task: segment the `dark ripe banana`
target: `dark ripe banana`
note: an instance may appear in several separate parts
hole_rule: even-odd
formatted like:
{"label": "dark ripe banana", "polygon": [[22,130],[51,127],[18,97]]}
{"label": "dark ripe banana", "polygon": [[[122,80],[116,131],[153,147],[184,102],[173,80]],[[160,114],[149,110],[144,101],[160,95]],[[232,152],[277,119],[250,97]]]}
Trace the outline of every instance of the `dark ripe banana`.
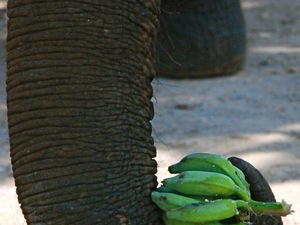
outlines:
{"label": "dark ripe banana", "polygon": [[248,201],[250,200],[248,193],[243,189],[238,186],[233,182],[231,178],[223,174],[213,172],[199,171],[185,171],[173,177],[164,179],[162,182],[164,186],[177,192],[188,195],[195,195],[215,197],[224,197],[234,195],[238,196],[241,199]]}
{"label": "dark ripe banana", "polygon": [[216,222],[227,219],[239,214],[237,207],[236,201],[228,199],[220,199],[206,203],[190,204],[186,205],[166,212],[166,217],[171,220],[178,220],[189,223],[203,223]]}
{"label": "dark ripe banana", "polygon": [[219,155],[207,153],[193,153],[186,156],[179,162],[168,167],[169,173],[179,173],[185,171],[204,171],[220,173],[229,176],[237,185],[245,190],[250,197],[249,185],[245,179],[243,172],[236,167],[228,160],[224,157]]}

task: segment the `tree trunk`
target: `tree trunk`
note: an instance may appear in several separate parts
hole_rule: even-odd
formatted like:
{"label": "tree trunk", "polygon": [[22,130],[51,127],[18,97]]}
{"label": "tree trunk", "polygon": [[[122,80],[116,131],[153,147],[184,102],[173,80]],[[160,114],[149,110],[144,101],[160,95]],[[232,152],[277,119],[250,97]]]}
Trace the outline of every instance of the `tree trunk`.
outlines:
{"label": "tree trunk", "polygon": [[77,0],[67,1],[20,0],[8,0],[7,73],[7,103],[12,165],[19,201],[28,224],[148,224],[160,224],[156,207],[150,200],[150,193],[156,186],[156,163],[154,159],[156,152],[151,135],[151,120],[153,116],[151,81],[154,75],[153,63],[154,59],[154,42],[156,38],[158,2],[154,0],[136,1]]}

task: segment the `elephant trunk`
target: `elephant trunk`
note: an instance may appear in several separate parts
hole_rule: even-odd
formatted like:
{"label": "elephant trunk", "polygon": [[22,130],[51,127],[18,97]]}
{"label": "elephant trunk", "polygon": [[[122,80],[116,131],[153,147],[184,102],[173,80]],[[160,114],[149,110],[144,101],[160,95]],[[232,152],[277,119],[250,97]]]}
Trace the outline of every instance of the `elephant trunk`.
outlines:
{"label": "elephant trunk", "polygon": [[156,186],[156,163],[154,159],[156,152],[151,135],[151,120],[153,116],[151,81],[154,75],[153,63],[154,59],[154,42],[156,38],[157,22],[157,4],[155,0],[136,1],[74,0],[70,1],[8,0],[7,73],[7,100],[11,158],[19,202],[28,224],[160,224],[156,210],[149,197],[151,192]]}

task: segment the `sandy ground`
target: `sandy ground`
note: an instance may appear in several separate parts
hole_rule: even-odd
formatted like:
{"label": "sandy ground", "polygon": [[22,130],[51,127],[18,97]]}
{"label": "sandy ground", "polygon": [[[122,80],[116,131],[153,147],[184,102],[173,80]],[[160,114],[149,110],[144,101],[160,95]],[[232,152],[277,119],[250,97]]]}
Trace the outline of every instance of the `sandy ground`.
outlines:
{"label": "sandy ground", "polygon": [[[158,167],[158,179],[161,180],[169,175],[167,171],[167,166],[179,160],[185,155],[192,152],[208,152],[220,154],[227,156],[239,156],[255,165],[263,174],[269,182],[278,200],[285,199],[288,203],[292,203],[295,213],[283,219],[285,225],[293,225],[300,224],[300,208],[299,204],[300,188],[300,46],[300,1],[288,0],[242,0],[248,31],[248,53],[245,70],[234,76],[222,78],[201,80],[172,80],[160,78],[153,81],[155,99],[153,98],[156,113],[153,122],[153,134],[158,151],[157,155]],[[18,204],[10,164],[7,131],[5,96],[5,55],[4,51],[6,30],[5,29],[5,1],[0,1],[0,168],[0,225],[15,225],[26,224]]]}

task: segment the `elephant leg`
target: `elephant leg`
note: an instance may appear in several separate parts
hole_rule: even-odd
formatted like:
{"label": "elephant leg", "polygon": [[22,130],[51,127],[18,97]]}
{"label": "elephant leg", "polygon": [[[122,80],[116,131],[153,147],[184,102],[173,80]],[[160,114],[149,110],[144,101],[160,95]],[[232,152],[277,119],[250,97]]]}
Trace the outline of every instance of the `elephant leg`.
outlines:
{"label": "elephant leg", "polygon": [[240,0],[196,0],[192,1],[186,0],[162,0],[161,27],[158,38],[157,47],[157,72],[158,76],[174,78],[201,78],[227,75],[236,73],[242,69],[244,64],[246,52],[246,33],[244,17],[240,4]]}
{"label": "elephant leg", "polygon": [[154,45],[158,23],[157,17],[159,0],[114,1],[98,0],[47,1],[39,0],[8,0],[7,73],[7,96],[8,118],[12,165],[18,197],[24,215],[28,224],[126,224],[139,225],[160,224],[156,206],[150,201],[150,193],[157,186],[156,175],[156,163],[154,159],[156,152],[151,135],[151,120],[153,116],[151,81],[154,75]]}

